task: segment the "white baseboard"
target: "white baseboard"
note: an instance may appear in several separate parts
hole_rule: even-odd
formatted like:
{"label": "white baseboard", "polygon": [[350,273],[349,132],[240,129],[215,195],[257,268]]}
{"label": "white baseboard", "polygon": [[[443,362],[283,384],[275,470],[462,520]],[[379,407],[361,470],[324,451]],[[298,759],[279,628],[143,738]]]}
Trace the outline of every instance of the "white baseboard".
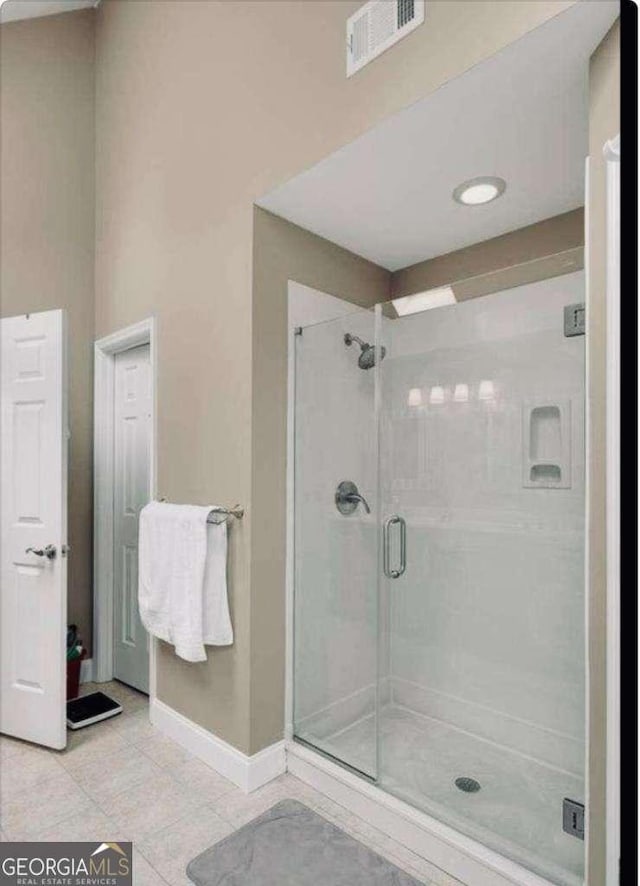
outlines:
{"label": "white baseboard", "polygon": [[318,754],[295,742],[287,742],[287,767],[288,771],[414,852],[462,882],[474,886],[550,886],[550,882],[470,838],[380,789]]}
{"label": "white baseboard", "polygon": [[187,718],[157,699],[152,699],[150,703],[150,716],[152,724],[162,732],[247,793],[257,789],[286,771],[285,740],[276,743],[250,756],[245,754]]}
{"label": "white baseboard", "polygon": [[94,680],[94,675],[93,658],[88,658],[83,660],[82,659],[80,671],[80,682],[81,684],[95,681]]}

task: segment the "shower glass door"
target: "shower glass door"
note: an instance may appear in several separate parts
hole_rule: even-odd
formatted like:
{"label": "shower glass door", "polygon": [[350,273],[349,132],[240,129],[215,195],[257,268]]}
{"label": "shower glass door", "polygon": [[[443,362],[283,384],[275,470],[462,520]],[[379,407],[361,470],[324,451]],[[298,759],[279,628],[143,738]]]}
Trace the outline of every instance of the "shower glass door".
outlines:
{"label": "shower glass door", "polygon": [[377,572],[379,533],[376,413],[374,409],[375,379],[362,344],[373,342],[375,322],[373,311],[356,310],[340,318],[301,327],[295,336],[294,511],[294,620],[293,723],[295,737],[373,780],[377,774]]}
{"label": "shower glass door", "polygon": [[379,568],[378,780],[381,787],[556,883],[574,886],[582,882],[584,841],[562,829],[564,800],[584,804],[584,625],[584,337],[564,337],[563,308],[584,301],[584,274],[575,273],[501,293],[400,317],[391,304],[376,308],[376,348],[387,350],[374,369],[379,448],[381,554]]}

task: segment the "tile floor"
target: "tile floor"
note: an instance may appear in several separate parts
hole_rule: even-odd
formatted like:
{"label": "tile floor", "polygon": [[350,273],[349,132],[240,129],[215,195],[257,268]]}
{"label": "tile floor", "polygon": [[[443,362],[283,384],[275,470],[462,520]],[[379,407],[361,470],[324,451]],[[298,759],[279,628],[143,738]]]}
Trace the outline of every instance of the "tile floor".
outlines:
{"label": "tile floor", "polygon": [[[299,799],[426,885],[459,886],[458,882],[288,773],[248,796],[148,724],[148,698],[114,681],[99,688],[121,701],[125,711],[115,718],[69,734],[68,748],[62,752],[51,751],[0,736],[0,839],[60,841],[132,841],[134,845],[134,886],[189,886],[185,871],[187,861],[284,798]],[[83,693],[98,688],[85,683]]]}

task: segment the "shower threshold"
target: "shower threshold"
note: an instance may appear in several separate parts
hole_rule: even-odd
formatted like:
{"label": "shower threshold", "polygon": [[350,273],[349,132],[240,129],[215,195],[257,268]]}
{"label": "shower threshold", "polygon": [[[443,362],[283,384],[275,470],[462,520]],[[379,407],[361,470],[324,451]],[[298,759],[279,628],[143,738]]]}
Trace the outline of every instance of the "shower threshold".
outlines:
{"label": "shower threshold", "polygon": [[311,742],[300,736],[295,736],[294,741],[300,745],[309,749],[327,759],[351,772],[357,776],[365,779],[372,784],[376,784],[376,779],[366,771],[362,770],[339,757],[317,746]]}
{"label": "shower threshold", "polygon": [[[383,709],[380,718],[379,776],[376,787],[371,787],[358,777],[359,771],[376,772],[376,725],[374,716],[365,717],[333,734],[322,738],[322,754],[340,772],[346,759],[353,777],[382,798],[403,802],[414,816],[422,814],[450,832],[448,842],[452,839],[474,844],[481,857],[488,853],[521,871],[516,883],[529,884],[554,883],[563,886],[581,886],[584,843],[562,832],[562,804],[564,797],[583,799],[583,781],[576,776],[400,706],[390,705]],[[470,778],[482,785],[479,791],[465,792],[455,785],[460,778]],[[412,844],[412,849],[437,864],[431,855]],[[319,760],[316,749],[308,739],[304,743]],[[468,882],[481,884],[477,873]],[[464,880],[461,875],[445,865],[445,869]],[[496,867],[492,864],[494,885]]]}

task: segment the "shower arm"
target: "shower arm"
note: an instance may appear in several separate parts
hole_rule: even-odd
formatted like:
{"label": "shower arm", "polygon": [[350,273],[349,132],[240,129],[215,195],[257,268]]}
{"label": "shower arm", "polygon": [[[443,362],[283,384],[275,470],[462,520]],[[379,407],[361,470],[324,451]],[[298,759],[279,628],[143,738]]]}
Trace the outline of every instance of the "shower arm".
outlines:
{"label": "shower arm", "polygon": [[344,336],[344,341],[347,346],[351,346],[354,341],[363,349],[367,348],[367,343],[362,339],[358,336],[347,332]]}

